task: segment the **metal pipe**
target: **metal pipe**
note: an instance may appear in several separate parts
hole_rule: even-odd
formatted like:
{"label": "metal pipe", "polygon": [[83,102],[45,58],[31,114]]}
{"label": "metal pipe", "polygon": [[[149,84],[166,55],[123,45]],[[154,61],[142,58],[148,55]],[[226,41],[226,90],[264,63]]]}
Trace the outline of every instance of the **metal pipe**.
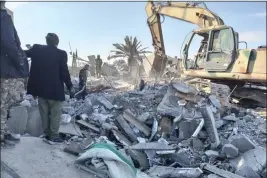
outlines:
{"label": "metal pipe", "polygon": [[204,125],[204,119],[202,118],[200,123],[198,127],[196,129],[192,136],[193,137],[197,137],[197,136],[203,127]]}

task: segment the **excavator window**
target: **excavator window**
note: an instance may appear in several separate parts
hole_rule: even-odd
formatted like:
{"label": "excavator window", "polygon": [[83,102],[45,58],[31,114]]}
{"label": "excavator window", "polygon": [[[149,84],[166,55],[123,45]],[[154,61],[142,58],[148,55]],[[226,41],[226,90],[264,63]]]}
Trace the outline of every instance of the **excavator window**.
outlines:
{"label": "excavator window", "polygon": [[233,35],[232,37],[230,29],[221,29],[223,30],[218,30],[213,32],[213,38],[211,47],[212,47],[211,51],[219,52],[221,51],[230,53],[234,48],[234,44]]}
{"label": "excavator window", "polygon": [[227,28],[223,29],[211,31],[210,43],[208,52],[207,57],[205,69],[209,71],[226,71],[231,64],[235,57],[235,41],[234,39],[235,37],[231,28]]}

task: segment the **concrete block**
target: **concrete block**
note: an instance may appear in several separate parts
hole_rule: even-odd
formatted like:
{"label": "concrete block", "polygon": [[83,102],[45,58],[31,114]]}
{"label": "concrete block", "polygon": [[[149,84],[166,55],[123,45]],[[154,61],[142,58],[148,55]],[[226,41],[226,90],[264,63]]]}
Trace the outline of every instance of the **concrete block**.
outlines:
{"label": "concrete block", "polygon": [[217,151],[211,150],[207,150],[206,152],[205,150],[205,155],[207,155],[209,157],[213,157],[214,158],[219,157],[219,152]]}
{"label": "concrete block", "polygon": [[238,157],[234,159],[231,159],[230,162],[234,167],[237,171],[238,171],[244,168],[244,166],[248,166],[249,167],[258,174],[260,174],[266,166],[266,151],[264,148],[260,147],[255,147],[257,148],[248,151]]}
{"label": "concrete block", "polygon": [[162,117],[161,121],[160,119],[159,128],[159,132],[160,136],[163,132],[166,133],[171,133],[172,129],[172,122],[170,118],[166,117]]}
{"label": "concrete block", "polygon": [[234,146],[235,145],[229,144],[225,144],[222,149],[222,153],[223,153],[229,158],[233,158],[237,157],[239,152],[238,150],[239,149]]}
{"label": "concrete block", "polygon": [[244,153],[250,150],[255,148],[255,145],[247,136],[243,135],[238,135],[233,137],[232,136],[230,143],[236,147],[237,148],[238,148],[241,153]]}
{"label": "concrete block", "polygon": [[260,178],[260,177],[252,168],[247,166],[243,166],[243,167],[239,169],[239,170],[235,172],[236,174],[242,176],[246,178]]}
{"label": "concrete block", "polygon": [[141,121],[141,122],[145,122],[150,116],[151,115],[147,112],[144,113],[137,117],[137,119]]}
{"label": "concrete block", "polygon": [[215,174],[210,174],[206,177],[209,178],[222,178],[222,177]]}
{"label": "concrete block", "polygon": [[43,127],[41,117],[39,112],[39,108],[36,106],[31,107],[27,108],[28,116],[28,120],[26,128],[25,133],[27,133],[32,136],[38,137],[43,134]]}
{"label": "concrete block", "polygon": [[24,134],[24,132],[25,132],[28,119],[28,115],[26,107],[22,106],[19,106],[11,108],[9,112],[10,112],[9,115],[10,116],[7,121],[7,125],[9,129],[12,133],[19,134]]}
{"label": "concrete block", "polygon": [[184,121],[181,121],[179,124],[179,138],[182,139],[187,139],[191,137],[198,126],[197,121],[195,120],[188,120]]}
{"label": "concrete block", "polygon": [[229,115],[222,118],[223,120],[232,121],[237,121],[238,119],[234,116],[236,115],[231,114],[233,115]]}
{"label": "concrete block", "polygon": [[126,120],[132,124],[147,136],[150,136],[151,132],[151,129],[146,125],[137,119],[132,112],[128,109],[123,112],[123,116],[125,119]]}

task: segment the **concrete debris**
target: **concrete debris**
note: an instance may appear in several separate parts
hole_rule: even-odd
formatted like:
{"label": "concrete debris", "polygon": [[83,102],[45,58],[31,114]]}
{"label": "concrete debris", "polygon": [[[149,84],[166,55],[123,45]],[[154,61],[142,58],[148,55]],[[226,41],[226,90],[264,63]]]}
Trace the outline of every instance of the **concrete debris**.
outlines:
{"label": "concrete debris", "polygon": [[14,107],[11,109],[10,110],[9,116],[10,116],[7,121],[7,125],[12,133],[20,134],[24,134],[24,132],[25,132],[28,119],[28,115],[27,110],[25,107],[21,106],[16,106],[18,107]]}
{"label": "concrete debris", "polygon": [[151,133],[151,129],[146,125],[139,121],[129,109],[127,111],[126,109],[123,113],[123,116],[126,120],[132,124],[145,134],[147,136],[149,136]]}
{"label": "concrete debris", "polygon": [[180,83],[182,82],[178,83],[174,83],[172,84],[173,88],[174,88],[178,91],[186,94],[191,93],[197,93],[197,91],[195,89],[184,83]]}
{"label": "concrete debris", "polygon": [[60,133],[69,135],[74,136],[82,136],[82,133],[79,126],[78,125],[73,123],[69,123],[69,124],[60,125],[59,132]]}
{"label": "concrete debris", "polygon": [[130,126],[129,125],[122,116],[118,116],[116,119],[117,122],[123,131],[125,132],[132,142],[133,142],[137,141],[137,137],[133,131],[132,130]]}
{"label": "concrete debris", "polygon": [[238,150],[239,149],[234,146],[235,145],[229,144],[225,144],[222,149],[222,153],[223,153],[229,158],[233,158],[237,157],[239,152]]}
{"label": "concrete debris", "polygon": [[99,97],[96,99],[108,109],[112,109],[114,107],[106,98],[102,97]]}
{"label": "concrete debris", "polygon": [[239,170],[235,172],[236,174],[242,176],[246,178],[261,178],[251,167],[247,166],[243,166],[243,167],[239,169]]}
{"label": "concrete debris", "polygon": [[148,173],[151,177],[164,178],[166,177],[171,178],[181,177],[186,178],[198,178],[202,175],[203,171],[199,168],[177,168],[162,166],[153,166],[153,167],[149,169]]}
{"label": "concrete debris", "polygon": [[68,114],[62,114],[61,117],[61,124],[66,124],[70,123],[71,119],[72,119],[70,115]]}
{"label": "concrete debris", "polygon": [[146,112],[142,114],[137,117],[137,119],[141,121],[141,122],[145,122],[150,116],[149,112]]}
{"label": "concrete debris", "polygon": [[238,157],[234,159],[231,159],[230,162],[235,168],[238,171],[244,168],[244,166],[248,166],[249,167],[258,174],[260,174],[262,170],[266,167],[266,151],[264,148],[260,147],[255,147],[257,148],[248,151]]}
{"label": "concrete debris", "polygon": [[117,140],[125,146],[129,146],[133,144],[120,132],[115,130],[112,130],[113,133]]}
{"label": "concrete debris", "polygon": [[92,130],[99,133],[100,131],[98,128],[91,124],[86,122],[87,121],[82,120],[78,120],[77,122],[76,120],[77,124],[80,124],[82,126]]}
{"label": "concrete debris", "polygon": [[220,102],[215,95],[210,95],[209,98],[210,102],[218,109],[222,108],[221,107],[221,103]]}
{"label": "concrete debris", "polygon": [[[61,125],[59,132],[65,142],[63,150],[69,154],[79,156],[88,154],[85,159],[76,166],[81,169],[87,174],[92,174],[96,177],[123,177],[117,174],[121,172],[122,167],[116,166],[112,163],[118,163],[125,168],[124,173],[137,178],[141,175],[147,178],[180,177],[226,178],[259,177],[266,173],[266,152],[263,148],[266,142],[266,120],[255,111],[251,109],[247,110],[229,102],[231,98],[229,87],[223,85],[211,84],[209,93],[180,81],[176,83],[172,81],[169,85],[149,81],[149,79],[141,79],[146,83],[144,87],[134,90],[124,87],[116,87],[117,83],[124,83],[124,86],[130,87],[128,83],[120,81],[114,77],[112,81],[112,87],[99,89],[101,82],[106,82],[107,78],[93,80],[85,100],[79,100],[67,97],[62,109],[62,116],[67,116]],[[38,109],[38,102],[32,97],[26,94],[22,105],[11,109],[8,123],[12,131],[39,137],[43,134],[41,118]],[[14,125],[17,121],[19,129],[14,130]],[[94,153],[100,153],[97,157]],[[106,160],[107,156],[112,160]]]}
{"label": "concrete debris", "polygon": [[222,177],[215,174],[210,174],[206,177],[209,178],[222,178]]}
{"label": "concrete debris", "polygon": [[232,136],[231,144],[235,146],[241,153],[244,153],[250,150],[255,148],[255,145],[247,136],[243,135],[238,135],[233,137]]}
{"label": "concrete debris", "polygon": [[226,116],[222,118],[223,120],[232,121],[237,121],[238,120],[233,113],[232,115]]}
{"label": "concrete debris", "polygon": [[147,143],[139,143],[135,145],[129,146],[128,149],[143,150],[175,150],[176,148],[172,146],[169,146],[163,143],[155,142],[151,142]]}
{"label": "concrete debris", "polygon": [[204,163],[205,164],[201,164],[201,166],[200,166],[202,170],[212,173],[213,173],[220,176],[224,178],[245,178],[242,176],[240,176],[236,174],[232,173],[231,172],[220,169],[212,165]]}
{"label": "concrete debris", "polygon": [[162,133],[166,133],[170,134],[172,130],[172,123],[171,119],[170,119],[167,117],[162,117],[159,124],[159,134],[161,135]]}
{"label": "concrete debris", "polygon": [[219,136],[217,130],[215,123],[215,119],[211,110],[211,107],[207,106],[201,108],[201,112],[205,122],[205,128],[206,128],[212,143],[211,142],[211,147],[213,148],[217,148],[219,146],[220,142]]}
{"label": "concrete debris", "polygon": [[209,157],[211,157],[215,158],[219,157],[219,152],[217,151],[211,150],[207,150],[206,152],[205,150],[205,154]]}
{"label": "concrete debris", "polygon": [[191,137],[194,133],[196,129],[198,126],[197,121],[195,120],[183,120],[185,121],[181,121],[179,124],[179,138],[182,139],[187,139]]}

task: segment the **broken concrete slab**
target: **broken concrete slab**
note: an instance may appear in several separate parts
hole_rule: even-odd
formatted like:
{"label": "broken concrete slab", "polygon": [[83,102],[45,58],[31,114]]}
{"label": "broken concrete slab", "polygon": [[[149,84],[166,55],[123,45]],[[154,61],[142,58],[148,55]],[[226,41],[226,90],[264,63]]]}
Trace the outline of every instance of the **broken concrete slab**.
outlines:
{"label": "broken concrete slab", "polygon": [[100,131],[98,128],[91,124],[83,120],[77,120],[76,123],[81,125],[82,126],[92,130],[99,133]]}
{"label": "broken concrete slab", "polygon": [[267,177],[266,167],[262,172],[261,174],[262,178],[263,178]]}
{"label": "broken concrete slab", "polygon": [[219,157],[219,152],[217,151],[211,150],[207,150],[206,152],[205,150],[205,155],[209,156],[207,157],[211,157],[215,158]]}
{"label": "broken concrete slab", "polygon": [[265,169],[266,165],[266,149],[265,149],[261,147],[257,147],[254,149],[252,149],[246,152],[238,157],[234,159],[231,159],[230,162],[233,165],[237,171],[241,169],[245,166],[251,167],[257,174],[260,174],[264,167]]}
{"label": "broken concrete slab", "polygon": [[170,118],[166,117],[162,117],[159,123],[158,132],[161,136],[162,133],[167,133],[167,134],[171,133],[172,129],[172,122]]}
{"label": "broken concrete slab", "polygon": [[[177,97],[175,96],[176,90],[171,86],[173,85],[169,85],[168,88],[167,92],[164,96],[164,97],[160,103],[157,108],[157,113],[163,116],[171,116],[176,117],[180,115],[181,115],[182,111],[182,107],[181,107],[177,104],[178,105],[174,105],[170,102],[170,98]],[[179,100],[178,98],[177,101]]]}
{"label": "broken concrete slab", "polygon": [[80,129],[78,125],[73,123],[69,123],[69,124],[60,125],[59,132],[60,133],[66,134],[74,136],[82,136],[82,134]]}
{"label": "broken concrete slab", "polygon": [[234,146],[235,145],[230,144],[225,144],[222,149],[222,153],[224,154],[229,158],[233,158],[237,157],[239,152],[238,150],[239,149]]}
{"label": "broken concrete slab", "polygon": [[44,142],[41,138],[33,137],[21,137],[21,142],[18,144],[16,144],[16,147],[12,149],[1,149],[1,160],[5,163],[11,168],[16,171],[21,178],[25,178],[36,177],[38,174],[38,178],[53,178],[58,177],[71,178],[75,177],[84,178],[93,178],[93,176],[83,171],[79,170],[75,167],[73,162],[75,161],[76,157],[70,154],[66,153],[62,151],[64,145],[50,145]]}
{"label": "broken concrete slab", "polygon": [[9,129],[12,133],[19,134],[24,134],[24,132],[25,132],[28,119],[28,115],[26,107],[22,106],[17,106],[12,108],[11,108],[9,112],[9,116],[10,116],[7,121],[7,125]]}
{"label": "broken concrete slab", "polygon": [[119,142],[125,146],[129,146],[132,145],[131,141],[130,141],[125,137],[127,136],[124,136],[121,132],[114,130],[112,130],[112,132],[115,137]]}
{"label": "broken concrete slab", "polygon": [[133,161],[137,162],[137,165],[135,167],[139,168],[141,170],[147,170],[149,167],[149,161],[147,156],[144,152],[136,150],[132,150],[128,149],[130,150],[126,150],[126,153],[128,153],[132,159]]}
{"label": "broken concrete slab", "polygon": [[221,107],[221,103],[220,102],[215,95],[210,95],[209,98],[210,102],[218,109],[222,108]]}
{"label": "broken concrete slab", "polygon": [[236,174],[242,176],[246,178],[261,178],[252,168],[247,166],[243,166],[242,168],[235,172]]}
{"label": "broken concrete slab", "polygon": [[196,89],[192,87],[191,87],[188,85],[184,83],[178,82],[180,83],[172,83],[173,88],[180,92],[187,94],[190,93],[197,93]]}
{"label": "broken concrete slab", "polygon": [[229,115],[222,118],[223,120],[232,121],[237,121],[238,120],[235,116],[234,114],[230,115]]}
{"label": "broken concrete slab", "polygon": [[255,144],[246,136],[242,134],[234,136],[230,139],[230,143],[236,147],[241,153],[243,153],[255,148]]}
{"label": "broken concrete slab", "polygon": [[201,150],[203,146],[203,142],[197,138],[192,138],[191,141],[191,145],[192,147],[195,151],[200,150]]}
{"label": "broken concrete slab", "polygon": [[28,115],[28,119],[26,127],[25,133],[27,133],[32,136],[38,137],[43,134],[43,127],[41,118],[38,106],[31,106],[33,107],[28,107],[27,110]]}
{"label": "broken concrete slab", "polygon": [[222,178],[222,177],[215,174],[210,174],[206,177],[209,178]]}
{"label": "broken concrete slab", "polygon": [[132,124],[147,136],[150,136],[151,133],[151,129],[146,125],[138,120],[134,115],[128,108],[127,111],[126,109],[123,113],[123,116],[126,120]]}
{"label": "broken concrete slab", "polygon": [[117,117],[116,116],[116,120],[119,125],[124,132],[125,132],[132,142],[133,142],[137,141],[137,137],[133,131],[130,126],[124,118],[120,115]]}
{"label": "broken concrete slab", "polygon": [[213,173],[220,176],[224,178],[245,178],[242,176],[240,176],[231,172],[223,170],[224,169],[220,169],[213,165],[211,165],[206,163],[202,163],[204,164],[201,164],[200,168],[205,171],[211,173]]}
{"label": "broken concrete slab", "polygon": [[179,138],[182,139],[187,139],[191,137],[195,131],[198,126],[198,124],[196,120],[187,120],[189,119],[179,122]]}
{"label": "broken concrete slab", "polygon": [[109,110],[114,108],[114,106],[105,98],[101,96],[96,99],[102,104],[108,109],[109,109]]}
{"label": "broken concrete slab", "polygon": [[147,143],[139,143],[128,147],[127,149],[142,150],[175,150],[176,148],[177,147],[167,145],[163,143],[157,142],[149,142]]}
{"label": "broken concrete slab", "polygon": [[219,146],[220,142],[219,136],[217,130],[215,122],[215,118],[214,117],[210,106],[205,106],[207,107],[201,107],[200,110],[202,115],[205,122],[205,127],[208,133],[210,139],[212,143],[211,142],[211,147],[213,148],[217,148]]}
{"label": "broken concrete slab", "polygon": [[222,127],[225,123],[225,121],[220,119],[218,120],[216,120],[215,123],[217,129]]}
{"label": "broken concrete slab", "polygon": [[148,174],[152,177],[165,178],[165,177],[172,178],[178,177],[189,178],[198,178],[202,175],[203,171],[201,169],[197,168],[176,168],[164,166],[154,166],[148,170]]}
{"label": "broken concrete slab", "polygon": [[141,122],[145,122],[150,116],[149,112],[146,112],[142,114],[137,117],[137,119],[141,121]]}
{"label": "broken concrete slab", "polygon": [[176,153],[171,154],[167,155],[166,156],[166,157],[171,159],[171,160],[180,164],[181,166],[186,167],[191,166],[193,164],[194,160],[195,159],[191,158],[191,156],[187,150],[181,149]]}
{"label": "broken concrete slab", "polygon": [[84,152],[84,151],[80,146],[80,145],[75,142],[72,142],[64,148],[64,152],[70,153],[71,154],[75,156],[78,156],[79,154]]}

